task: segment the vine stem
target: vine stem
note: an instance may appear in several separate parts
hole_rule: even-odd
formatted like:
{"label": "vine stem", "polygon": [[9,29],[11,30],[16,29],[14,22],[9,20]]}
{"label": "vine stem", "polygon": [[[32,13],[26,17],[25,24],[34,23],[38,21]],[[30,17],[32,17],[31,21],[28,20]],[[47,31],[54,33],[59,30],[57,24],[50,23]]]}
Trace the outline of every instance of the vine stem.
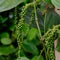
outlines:
{"label": "vine stem", "polygon": [[36,9],[36,1],[34,0],[35,4],[34,2],[34,8],[35,16],[35,20],[39,33],[40,38],[42,36],[41,33],[41,32],[38,21]]}
{"label": "vine stem", "polygon": [[20,54],[21,50],[20,39],[17,39],[18,47],[18,59],[20,59]]}
{"label": "vine stem", "polygon": [[46,31],[45,32],[45,28],[46,18],[46,14],[45,12],[44,23],[44,35]]}
{"label": "vine stem", "polygon": [[40,57],[43,52],[44,50],[44,48],[41,50]]}
{"label": "vine stem", "polygon": [[44,49],[46,60],[48,60],[48,57],[45,46]]}
{"label": "vine stem", "polygon": [[[34,2],[34,8],[35,16],[35,20],[39,33],[40,39],[41,37],[43,41],[42,33],[41,35],[41,30],[39,26],[37,15],[36,6],[36,1],[34,0],[35,4]],[[40,57],[43,51],[45,52],[46,60],[48,60],[46,53],[47,55],[46,50],[46,49],[43,43],[43,47],[44,47],[40,54]]]}
{"label": "vine stem", "polygon": [[[43,45],[43,49],[41,50],[43,50],[45,54],[46,60],[48,60],[48,56],[46,50],[45,44],[41,41],[40,41]],[[40,53],[40,57],[41,55],[43,53]]]}

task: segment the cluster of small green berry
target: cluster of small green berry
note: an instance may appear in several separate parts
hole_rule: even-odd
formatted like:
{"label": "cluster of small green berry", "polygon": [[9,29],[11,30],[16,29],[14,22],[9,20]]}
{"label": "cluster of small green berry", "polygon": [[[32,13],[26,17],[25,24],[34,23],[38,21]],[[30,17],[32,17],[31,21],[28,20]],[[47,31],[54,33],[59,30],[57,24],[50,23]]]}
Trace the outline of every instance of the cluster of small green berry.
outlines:
{"label": "cluster of small green berry", "polygon": [[[29,8],[29,6],[31,6],[32,3],[27,4],[25,6],[23,6],[23,8],[22,8],[22,12],[20,13],[20,20],[17,22],[17,25],[16,25],[16,37],[17,37],[17,43],[18,43],[18,59],[20,59],[20,53],[21,53],[21,44],[23,40],[21,39],[22,31],[21,31],[22,25],[24,24],[24,20],[26,19],[24,18],[26,14],[27,10]],[[32,17],[31,20],[32,20]],[[15,17],[17,17],[15,16]],[[16,10],[16,9],[15,9]],[[16,11],[15,11],[16,12]],[[17,19],[16,20],[17,20]]]}
{"label": "cluster of small green berry", "polygon": [[22,37],[20,37],[22,32],[21,31],[22,26],[24,23],[24,16],[26,12],[25,8],[24,6],[21,13],[21,17],[16,26],[16,34],[18,46],[18,58],[20,58],[21,46],[22,40],[20,38]]}
{"label": "cluster of small green berry", "polygon": [[[59,29],[60,25],[57,25],[52,28],[54,29],[50,29],[45,33],[44,38],[46,48],[48,57],[48,59],[53,60],[55,60],[54,47],[54,39],[58,38],[57,36],[56,38],[57,34],[59,34],[57,32]],[[56,33],[56,35],[55,37],[55,35]]]}

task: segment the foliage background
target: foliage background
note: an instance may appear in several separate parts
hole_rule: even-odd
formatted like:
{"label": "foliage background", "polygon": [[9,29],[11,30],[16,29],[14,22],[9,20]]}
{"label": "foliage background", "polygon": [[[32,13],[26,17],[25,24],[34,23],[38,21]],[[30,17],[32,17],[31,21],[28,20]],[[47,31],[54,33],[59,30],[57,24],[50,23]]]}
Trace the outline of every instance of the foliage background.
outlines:
{"label": "foliage background", "polygon": [[[54,11],[54,7],[51,2],[52,1],[46,0],[47,1],[42,0],[40,3],[40,0],[35,0],[37,1],[36,12],[38,20],[38,22],[36,22],[35,19],[34,6],[29,6],[28,9],[27,6],[30,2],[31,3],[34,1],[29,0],[25,0],[27,1],[23,2],[18,6],[12,9],[8,10],[9,11],[0,12],[0,59],[3,60],[19,60],[18,58],[18,54],[21,58],[20,60],[45,60],[49,59],[49,57],[53,56],[52,58],[54,57],[53,55],[49,56],[48,55],[47,51],[46,53],[47,50],[45,49],[46,47],[45,48],[43,43],[42,45],[42,42],[40,38],[40,33],[38,29],[39,28],[40,28],[41,32],[42,36],[51,28],[52,30],[53,26],[60,24],[60,16]],[[16,38],[17,33],[15,33],[16,31],[16,26],[18,27],[17,25],[20,19],[21,22],[21,14],[23,14],[24,22],[22,25],[21,30],[20,28],[20,33],[18,34],[21,34],[20,37],[21,40],[24,40],[22,41],[20,41],[20,46],[21,47],[20,51],[18,45],[17,40],[17,36]],[[27,8],[24,12],[24,10],[23,8],[24,5],[25,6],[27,7],[24,7],[25,8]],[[37,28],[37,25],[35,24],[39,23],[39,25],[40,27]],[[59,43],[57,48],[60,52],[59,44],[60,45]],[[51,41],[47,42],[49,43],[48,45],[52,44],[50,43],[48,42],[51,42]],[[57,37],[56,38],[54,34],[55,39],[54,37],[55,40]],[[21,13],[22,11],[23,11],[23,13]],[[53,41],[51,38],[52,41],[53,43]],[[52,47],[54,50],[53,46]],[[19,49],[19,54],[18,52]],[[24,14],[24,13],[25,12],[25,15]]]}

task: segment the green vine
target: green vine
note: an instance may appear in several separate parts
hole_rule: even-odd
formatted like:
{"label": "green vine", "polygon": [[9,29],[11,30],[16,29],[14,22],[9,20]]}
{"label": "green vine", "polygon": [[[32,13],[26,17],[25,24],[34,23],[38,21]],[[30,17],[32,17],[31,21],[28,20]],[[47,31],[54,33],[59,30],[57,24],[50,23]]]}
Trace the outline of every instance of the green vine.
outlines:
{"label": "green vine", "polygon": [[38,21],[36,9],[36,1],[34,0],[35,4],[34,2],[34,8],[35,16],[35,20],[39,33],[40,38],[41,36],[41,32]]}

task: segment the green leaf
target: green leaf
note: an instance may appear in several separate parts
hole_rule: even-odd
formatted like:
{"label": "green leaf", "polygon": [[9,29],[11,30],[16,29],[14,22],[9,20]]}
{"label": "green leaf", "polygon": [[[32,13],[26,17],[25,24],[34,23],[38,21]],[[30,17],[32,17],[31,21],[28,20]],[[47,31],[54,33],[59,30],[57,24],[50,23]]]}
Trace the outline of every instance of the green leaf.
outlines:
{"label": "green leaf", "polygon": [[14,31],[15,27],[15,24],[12,24],[9,29],[12,31]]}
{"label": "green leaf", "polygon": [[1,38],[9,38],[9,33],[7,32],[5,32],[1,34]]}
{"label": "green leaf", "polygon": [[25,57],[21,57],[21,59],[19,60],[29,60],[29,59]]}
{"label": "green leaf", "polygon": [[25,1],[26,0],[1,0],[0,5],[0,12],[2,12],[8,10],[9,10],[15,7],[21,3]]}
{"label": "green leaf", "polygon": [[24,35],[28,35],[27,34],[29,30],[28,24],[24,23],[26,24],[23,24],[21,29]]}
{"label": "green leaf", "polygon": [[9,38],[1,38],[1,43],[5,45],[8,45],[12,43],[11,39]]}
{"label": "green leaf", "polygon": [[[44,24],[45,28],[45,32],[46,31],[50,28],[53,28],[53,25],[57,25],[60,24],[60,17],[56,12],[55,14],[54,10],[50,9],[48,9],[46,13],[45,20],[44,18],[45,22],[45,26]],[[58,18],[58,19],[57,20],[57,18]],[[49,24],[48,25],[48,23],[49,23]]]}
{"label": "green leaf", "polygon": [[25,56],[25,55],[23,50],[22,49],[20,55],[21,57]]}
{"label": "green leaf", "polygon": [[30,42],[29,42],[26,40],[24,41],[22,46],[25,51],[33,54],[34,55],[38,55],[39,52],[36,46]]}
{"label": "green leaf", "polygon": [[41,2],[41,0],[36,0],[37,2]]}
{"label": "green leaf", "polygon": [[35,56],[30,60],[37,60],[37,56]]}
{"label": "green leaf", "polygon": [[0,60],[6,60],[5,57],[1,56],[0,55]]}
{"label": "green leaf", "polygon": [[38,57],[38,60],[44,60],[44,57],[42,55]]}
{"label": "green leaf", "polygon": [[56,8],[59,9],[60,9],[60,0],[51,0],[51,1]]}
{"label": "green leaf", "polygon": [[0,0],[0,4],[1,4],[6,0]]}
{"label": "green leaf", "polygon": [[26,57],[22,57],[19,59],[16,60],[31,60]]}
{"label": "green leaf", "polygon": [[46,0],[47,3],[51,3],[51,0]]}
{"label": "green leaf", "polygon": [[30,60],[44,60],[43,56],[42,55],[40,56],[35,56]]}
{"label": "green leaf", "polygon": [[11,45],[12,46],[1,46],[0,49],[0,55],[8,55],[14,52],[15,52],[15,48]]}
{"label": "green leaf", "polygon": [[28,37],[27,35],[28,40],[32,40],[36,37],[37,33],[37,29],[35,28],[31,28],[29,32],[28,33]]}
{"label": "green leaf", "polygon": [[0,18],[0,23],[4,23],[9,19],[7,18],[3,18],[1,15]]}
{"label": "green leaf", "polygon": [[39,45],[40,43],[40,41],[38,39],[34,39],[30,42],[36,45]]}

